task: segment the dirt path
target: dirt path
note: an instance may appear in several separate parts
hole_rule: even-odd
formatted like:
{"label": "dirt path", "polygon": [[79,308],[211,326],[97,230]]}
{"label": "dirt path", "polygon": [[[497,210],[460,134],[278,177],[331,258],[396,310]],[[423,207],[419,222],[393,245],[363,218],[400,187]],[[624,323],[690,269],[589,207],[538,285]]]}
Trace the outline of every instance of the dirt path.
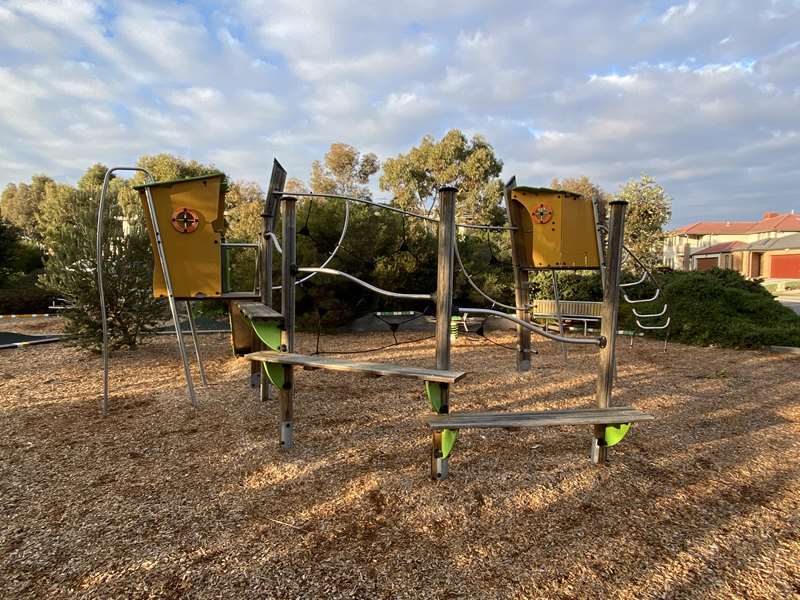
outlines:
{"label": "dirt path", "polygon": [[[450,464],[451,479],[436,485],[428,480],[429,435],[421,420],[427,413],[420,386],[409,381],[300,370],[297,377],[296,448],[286,452],[277,448],[277,407],[256,402],[247,384],[248,363],[230,358],[226,337],[203,337],[211,387],[201,391],[201,409],[189,408],[172,338],[160,337],[135,350],[112,355],[112,415],[99,417],[100,358],[60,344],[0,352],[0,590],[2,598],[141,598],[164,597],[217,598],[791,598],[800,593],[800,357],[676,346],[663,355],[657,342],[638,341],[635,348],[621,347],[617,403],[633,405],[655,415],[658,420],[634,427],[606,468],[593,468],[588,461],[589,428],[463,432]],[[454,347],[454,367],[474,372],[453,390],[452,409],[533,410],[591,404],[596,360],[592,350],[574,350],[565,363],[554,343],[536,344],[541,353],[531,374],[516,375],[507,349],[460,339]],[[433,341],[394,348],[361,358],[432,366]],[[323,346],[340,350],[385,344],[385,336],[370,334],[323,338]],[[300,335],[300,351],[311,349],[314,339]]]}

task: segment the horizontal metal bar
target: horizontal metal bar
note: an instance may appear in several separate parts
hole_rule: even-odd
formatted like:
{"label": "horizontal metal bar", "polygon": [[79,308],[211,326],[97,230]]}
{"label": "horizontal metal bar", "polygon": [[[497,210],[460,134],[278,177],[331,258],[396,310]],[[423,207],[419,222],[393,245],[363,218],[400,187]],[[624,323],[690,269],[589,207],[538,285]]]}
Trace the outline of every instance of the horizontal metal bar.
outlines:
{"label": "horizontal metal bar", "polygon": [[636,318],[653,318],[663,316],[666,312],[669,305],[665,304],[660,312],[651,314],[642,314],[638,313],[635,309],[631,309]]}
{"label": "horizontal metal bar", "polygon": [[665,329],[669,326],[671,321],[671,317],[668,317],[666,323],[662,325],[658,326],[650,326],[642,325],[638,319],[636,321],[637,325],[640,329],[647,330],[661,330]]}
{"label": "horizontal metal bar", "polygon": [[314,267],[300,267],[297,272],[312,273],[320,273],[340,276],[350,280],[376,293],[391,297],[405,299],[430,300],[435,298],[435,294],[410,294],[394,292],[382,289],[372,285],[352,275],[335,269]]}
{"label": "horizontal metal bar", "polygon": [[596,345],[600,347],[604,347],[606,343],[606,339],[602,336],[598,337],[585,338],[579,337],[569,337],[553,334],[541,328],[507,313],[490,309],[474,308],[458,308],[459,312],[463,314],[482,314],[504,318],[546,338],[563,343],[586,345]]}
{"label": "horizontal metal bar", "polygon": [[630,299],[627,294],[623,293],[625,300],[630,304],[635,304],[642,303],[651,302],[657,299],[660,295],[661,289],[657,287],[655,294],[652,298],[639,299],[635,300]]}
{"label": "horizontal metal bar", "polygon": [[254,248],[258,249],[259,245],[255,243],[246,243],[224,242],[220,245],[224,248]]}
{"label": "horizontal metal bar", "polygon": [[[279,190],[275,190],[275,194],[282,198],[287,197],[329,198],[357,202],[376,208],[387,210],[408,216],[422,219],[431,222],[438,223],[438,219],[429,216],[400,209],[384,203],[375,202],[370,200],[337,194],[329,194],[302,192],[290,192]],[[482,224],[474,224],[456,223],[457,227],[486,230],[505,231],[512,231],[518,229],[515,227],[486,225]]]}
{"label": "horizontal metal bar", "polygon": [[351,197],[338,194],[326,194],[299,192],[288,192],[279,190],[275,190],[275,194],[281,199],[291,197],[309,197],[328,198],[358,202],[376,208],[387,210],[433,222],[439,222],[435,218],[420,214],[407,211],[391,206],[387,204],[377,203],[367,199]]}

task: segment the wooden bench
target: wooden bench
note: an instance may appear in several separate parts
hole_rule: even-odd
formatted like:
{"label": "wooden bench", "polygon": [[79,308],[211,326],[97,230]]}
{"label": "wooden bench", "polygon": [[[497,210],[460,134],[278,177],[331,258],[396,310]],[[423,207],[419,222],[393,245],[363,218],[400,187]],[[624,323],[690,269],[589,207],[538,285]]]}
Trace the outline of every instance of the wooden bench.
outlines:
{"label": "wooden bench", "polygon": [[612,425],[653,420],[654,417],[631,407],[611,407],[607,408],[586,408],[529,412],[465,412],[432,416],[425,419],[428,425],[434,432],[446,429],[477,428],[511,428],[568,425]]}
{"label": "wooden bench", "polygon": [[402,377],[439,383],[452,384],[466,376],[466,372],[447,370],[430,369],[371,362],[358,362],[347,360],[298,354],[269,351],[261,351],[248,354],[244,357],[250,360],[268,363],[303,367],[309,369],[320,369],[347,372],[356,372],[374,376]]}
{"label": "wooden bench", "polygon": [[238,302],[237,305],[240,312],[253,323],[262,322],[281,322],[284,320],[282,314],[260,302]]}

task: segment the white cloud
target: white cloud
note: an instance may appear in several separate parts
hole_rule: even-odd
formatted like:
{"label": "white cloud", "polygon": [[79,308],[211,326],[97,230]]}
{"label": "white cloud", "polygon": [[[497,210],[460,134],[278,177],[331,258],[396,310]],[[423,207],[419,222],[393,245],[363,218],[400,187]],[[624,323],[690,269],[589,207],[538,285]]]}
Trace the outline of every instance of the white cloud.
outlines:
{"label": "white cloud", "polygon": [[343,141],[385,157],[408,149],[426,134],[440,135],[452,127],[485,135],[506,163],[505,177],[515,172],[522,183],[545,184],[555,177],[585,174],[612,191],[622,182],[647,170],[671,187],[677,220],[684,222],[726,206],[731,218],[751,216],[758,199],[776,209],[800,208],[795,189],[800,170],[800,41],[800,6],[791,0],[771,2],[768,9],[716,0],[676,3],[666,9],[630,0],[600,0],[589,7],[564,2],[542,7],[513,0],[497,11],[480,1],[362,3],[280,0],[239,0],[207,10],[192,3],[9,0],[0,5],[0,139],[0,185],[42,172],[73,182],[92,162],[131,163],[141,154],[166,151],[217,164],[235,178],[263,178],[274,154],[297,176],[307,178],[310,162],[320,157],[331,142]]}

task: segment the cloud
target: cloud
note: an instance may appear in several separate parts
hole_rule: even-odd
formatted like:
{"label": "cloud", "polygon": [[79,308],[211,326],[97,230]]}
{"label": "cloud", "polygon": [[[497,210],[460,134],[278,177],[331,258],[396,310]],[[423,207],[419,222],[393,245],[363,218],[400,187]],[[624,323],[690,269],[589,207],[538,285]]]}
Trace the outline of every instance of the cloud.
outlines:
{"label": "cloud", "polygon": [[493,8],[479,1],[367,3],[273,0],[242,0],[216,5],[191,3],[9,0],[0,5],[0,138],[0,186],[42,172],[72,182],[92,163],[131,164],[140,154],[166,151],[218,165],[233,177],[263,181],[274,154],[296,177],[307,178],[311,161],[320,158],[331,142],[342,141],[385,158],[406,150],[426,134],[441,135],[452,127],[485,135],[505,163],[504,178],[514,174],[523,183],[546,184],[554,177],[587,175],[610,191],[645,171],[655,176],[673,194],[675,223],[710,217],[751,218],[763,210],[800,208],[795,189],[800,170],[800,5],[794,0],[773,0],[767,6],[711,0],[703,2],[643,3],[632,0],[600,0],[589,7],[563,1],[544,7],[515,0]]}

